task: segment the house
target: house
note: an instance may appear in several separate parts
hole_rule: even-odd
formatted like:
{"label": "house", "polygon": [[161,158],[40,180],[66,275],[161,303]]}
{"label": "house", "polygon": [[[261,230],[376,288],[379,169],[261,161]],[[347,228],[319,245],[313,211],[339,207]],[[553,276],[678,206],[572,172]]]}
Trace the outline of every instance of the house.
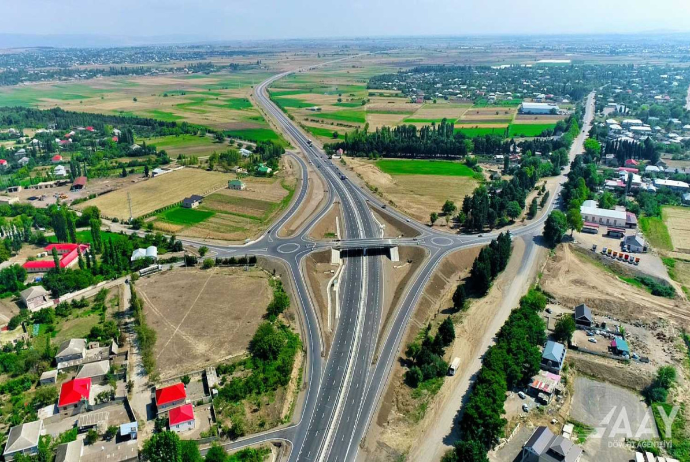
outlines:
{"label": "house", "polygon": [[20,297],[23,303],[29,311],[34,312],[46,307],[52,306],[52,300],[48,291],[41,286],[32,286],[20,292]]}
{"label": "house", "polygon": [[574,317],[576,325],[586,327],[591,327],[593,324],[593,316],[590,308],[585,304],[581,304],[576,306],[574,312]]}
{"label": "house", "polygon": [[83,451],[83,439],[77,439],[77,440],[57,446],[55,453],[55,457],[54,462],[80,462]]}
{"label": "house", "polygon": [[252,153],[251,151],[244,148],[241,148],[239,151],[242,157],[248,157],[253,154]]}
{"label": "house", "polygon": [[9,167],[8,161],[4,159],[0,159],[0,168],[4,169]]}
{"label": "house", "polygon": [[86,340],[82,339],[70,339],[61,343],[55,356],[58,366],[64,362],[84,359],[86,355]]}
{"label": "house", "polygon": [[269,175],[272,171],[272,169],[264,164],[260,164],[258,168],[257,169],[257,173],[261,174],[262,175]]}
{"label": "house", "polygon": [[76,376],[77,379],[87,378],[91,379],[92,383],[103,383],[107,381],[107,376],[110,371],[110,360],[103,360],[95,362],[83,364],[79,372]]}
{"label": "house", "polygon": [[565,346],[560,343],[552,341],[548,341],[543,351],[541,363],[541,368],[547,371],[559,374],[563,366],[566,354]]}
{"label": "house", "polygon": [[75,191],[84,189],[86,186],[87,182],[87,178],[85,176],[81,176],[77,178],[76,178],[73,183],[70,189],[71,191]]}
{"label": "house", "polygon": [[138,435],[138,422],[134,421],[120,425],[120,437],[123,439],[136,440]]}
{"label": "house", "polygon": [[688,183],[680,181],[660,179],[654,179],[654,186],[658,188],[666,187],[679,192],[686,192],[690,189],[690,185]]}
{"label": "house", "polygon": [[118,129],[114,128],[112,131],[112,135],[117,136],[121,136],[121,131]]}
{"label": "house", "polygon": [[48,385],[55,384],[57,379],[58,371],[56,369],[52,370],[43,372],[41,376],[39,381],[40,385]]}
{"label": "house", "polygon": [[596,201],[592,200],[588,200],[583,203],[580,210],[583,220],[586,222],[609,225],[620,227],[626,227],[626,220],[627,216],[625,210],[616,210],[602,209],[598,207]]}
{"label": "house", "polygon": [[556,436],[546,426],[541,426],[536,429],[530,438],[523,447],[520,462],[578,462],[582,455],[582,449],[575,445],[569,440],[561,436]]}
{"label": "house", "polygon": [[638,222],[637,218],[635,214],[631,212],[626,212],[626,227],[632,229],[637,228]]}
{"label": "house", "polygon": [[22,167],[27,165],[30,161],[31,160],[27,157],[22,157],[22,158],[18,160],[18,164]]}
{"label": "house", "polygon": [[154,177],[169,173],[173,171],[174,170],[160,168],[159,166],[151,171],[151,176]]}
{"label": "house", "polygon": [[621,337],[615,337],[611,342],[611,349],[614,354],[622,356],[630,357],[630,349],[628,343]]}
{"label": "house", "polygon": [[18,186],[10,186],[7,188],[7,192],[10,193],[17,193],[22,191],[23,190],[22,186],[16,185]]}
{"label": "house", "polygon": [[[61,268],[67,268],[75,265],[78,263],[79,255],[84,253],[91,247],[87,244],[68,244],[50,244],[44,248],[48,253],[52,253],[53,248],[55,248],[58,254],[62,256],[59,262]],[[27,261],[22,266],[29,273],[46,272],[54,268],[55,264],[53,260],[41,260],[37,261]]]}
{"label": "house", "polygon": [[177,406],[184,404],[186,399],[186,391],[183,383],[180,382],[173,385],[157,389],[155,393],[155,402],[158,412],[159,413],[167,411]]}
{"label": "house", "polygon": [[157,261],[157,246],[150,246],[145,249],[141,248],[134,250],[130,260],[133,261],[146,258],[150,258]]}
{"label": "house", "polygon": [[67,176],[67,172],[64,166],[60,165],[59,165],[54,168],[53,172],[53,176],[61,178],[63,178]]}
{"label": "house", "polygon": [[560,375],[559,375],[544,371],[539,371],[539,373],[532,378],[528,390],[529,394],[545,404],[548,404],[556,391],[561,379]]}
{"label": "house", "polygon": [[684,193],[682,197],[682,203],[685,205],[690,205],[690,193]]}
{"label": "house", "polygon": [[62,384],[58,402],[58,409],[61,411],[72,408],[76,408],[84,403],[88,403],[89,399],[92,382],[90,378],[76,378]]}
{"label": "house", "polygon": [[194,429],[195,427],[195,418],[192,404],[186,404],[169,410],[169,427],[170,431],[178,432],[178,433]]}
{"label": "house", "polygon": [[57,154],[51,158],[52,163],[59,163],[63,161],[63,157],[61,155]]}
{"label": "house", "polygon": [[240,180],[238,179],[234,179],[236,180],[230,180],[228,183],[228,187],[229,189],[238,190],[245,190],[246,188],[246,184]]}
{"label": "house", "polygon": [[633,159],[626,159],[624,164],[626,168],[627,167],[635,167],[639,165],[639,164],[640,163]]}
{"label": "house", "polygon": [[647,165],[645,168],[645,173],[658,173],[662,170],[659,167],[651,165]]}
{"label": "house", "polygon": [[557,114],[560,109],[558,105],[547,103],[535,103],[523,102],[519,108],[519,112],[525,114]]}
{"label": "house", "polygon": [[201,204],[203,200],[203,196],[197,195],[193,195],[191,196],[186,198],[182,201],[181,205],[183,208],[187,208],[192,209],[197,207]]}
{"label": "house", "polygon": [[43,430],[43,420],[37,420],[37,421],[26,423],[10,428],[8,435],[7,440],[3,454],[5,461],[12,461],[18,454],[27,455],[36,455],[38,452],[38,446],[41,434]]}
{"label": "house", "polygon": [[632,235],[626,236],[623,242],[628,248],[630,252],[639,253],[647,252],[647,247],[645,239],[639,234],[635,234],[637,235]]}

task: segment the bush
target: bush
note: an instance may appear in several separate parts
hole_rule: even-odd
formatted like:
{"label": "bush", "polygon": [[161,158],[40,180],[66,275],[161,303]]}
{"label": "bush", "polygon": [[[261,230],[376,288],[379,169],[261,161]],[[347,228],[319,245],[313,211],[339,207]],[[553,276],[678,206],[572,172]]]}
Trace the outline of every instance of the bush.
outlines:
{"label": "bush", "polygon": [[204,269],[209,269],[214,267],[215,265],[215,260],[211,258],[207,258],[203,260],[202,267]]}

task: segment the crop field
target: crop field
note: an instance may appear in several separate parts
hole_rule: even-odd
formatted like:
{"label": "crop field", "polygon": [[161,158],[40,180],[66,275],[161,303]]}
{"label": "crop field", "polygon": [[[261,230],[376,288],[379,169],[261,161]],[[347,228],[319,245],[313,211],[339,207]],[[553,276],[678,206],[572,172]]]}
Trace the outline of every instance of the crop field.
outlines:
{"label": "crop field", "polygon": [[[684,253],[690,253],[690,209],[682,207],[664,207],[662,215],[667,229],[666,233],[669,235],[673,250]],[[656,232],[661,235],[657,238],[668,246],[663,229]]]}
{"label": "crop field", "polygon": [[164,379],[213,365],[227,358],[245,353],[249,343],[259,324],[263,321],[262,317],[271,298],[272,293],[266,272],[256,269],[245,271],[241,269],[216,268],[206,271],[190,269],[168,271],[140,279],[137,283],[137,292],[143,300],[148,324],[156,331],[157,337],[155,352],[157,372]]}
{"label": "crop field", "polygon": [[[360,175],[367,184],[386,201],[390,202],[419,221],[428,222],[430,213],[434,211],[440,212],[443,203],[447,200],[452,200],[459,206],[465,196],[471,194],[479,183],[472,177],[470,169],[459,163],[440,161],[404,160],[400,161],[396,160],[370,161],[357,158],[347,158],[347,165]],[[418,170],[431,173],[429,174],[409,173],[416,168],[418,161],[420,166]],[[444,168],[448,169],[446,174],[440,174]],[[393,174],[383,170],[392,168]],[[381,168],[379,162],[384,162]],[[451,167],[444,164],[453,164]]]}
{"label": "crop field", "polygon": [[496,135],[505,136],[507,126],[505,127],[469,127],[455,128],[455,132],[461,132],[470,138],[475,137],[489,135]]}
{"label": "crop field", "polygon": [[250,70],[232,73],[224,72],[207,75],[183,75],[179,74],[154,76],[114,77],[92,80],[87,84],[81,82],[45,83],[28,86],[3,87],[0,91],[0,105],[46,108],[58,106],[67,110],[148,117],[166,121],[183,121],[236,132],[249,141],[279,139],[249,100],[253,85],[273,74],[263,70]]}
{"label": "crop field", "polygon": [[180,207],[176,207],[162,212],[159,216],[161,220],[169,223],[181,225],[195,225],[213,216],[214,212],[204,210],[190,209]]}
{"label": "crop field", "polygon": [[376,161],[376,167],[388,174],[393,175],[429,175],[452,176],[461,176],[472,177],[475,172],[464,164],[458,162],[444,161],[408,160],[400,160],[385,159]]}
{"label": "crop field", "polygon": [[136,143],[146,142],[149,145],[154,145],[160,150],[165,150],[171,158],[176,158],[181,154],[188,156],[207,156],[211,154],[215,151],[222,151],[230,146],[226,143],[217,143],[214,138],[207,136],[183,135],[177,136],[172,135],[168,136],[151,138],[137,138]]}
{"label": "crop field", "polygon": [[220,188],[227,187],[227,180],[234,179],[235,175],[190,168],[185,168],[170,173],[137,182],[77,205],[76,208],[80,209],[92,205],[98,206],[105,217],[116,217],[121,220],[129,218],[128,193],[131,200],[133,217],[137,217],[148,214],[163,207],[176,203],[193,194],[204,194],[209,191]]}
{"label": "crop field", "polygon": [[333,129],[305,125],[306,130],[312,134],[319,137],[331,140],[333,140],[333,132],[336,131],[338,132],[338,139],[344,139],[344,132],[335,128]]}
{"label": "crop field", "polygon": [[538,136],[545,130],[553,129],[555,127],[555,123],[543,123],[539,124],[511,124],[509,128],[509,137],[533,137]]}

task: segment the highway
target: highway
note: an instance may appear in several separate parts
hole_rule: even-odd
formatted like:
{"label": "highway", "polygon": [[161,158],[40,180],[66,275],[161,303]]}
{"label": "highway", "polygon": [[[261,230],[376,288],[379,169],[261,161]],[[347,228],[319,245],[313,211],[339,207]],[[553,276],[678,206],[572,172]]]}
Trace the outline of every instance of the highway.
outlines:
{"label": "highway", "polygon": [[[254,93],[257,102],[279,128],[314,166],[328,187],[328,203],[295,235],[287,238],[279,237],[277,231],[295,214],[306,197],[310,179],[307,165],[301,156],[293,156],[302,172],[299,192],[290,207],[262,237],[243,246],[211,245],[185,239],[184,244],[198,246],[205,245],[219,256],[253,254],[281,260],[289,269],[294,294],[300,306],[303,339],[307,351],[306,384],[307,388],[299,417],[293,425],[250,436],[224,445],[228,449],[235,449],[270,441],[282,441],[290,446],[289,461],[352,461],[356,459],[359,447],[377,407],[396,357],[408,322],[428,280],[445,256],[456,250],[488,244],[499,233],[487,233],[482,236],[455,235],[437,231],[410,220],[409,224],[421,233],[416,239],[383,239],[382,232],[368,205],[378,207],[380,211],[407,222],[408,217],[390,208],[382,209],[380,200],[348,180],[343,180],[337,166],[331,163],[320,149],[310,144],[307,137],[267,96],[266,88],[277,80],[286,76],[289,72],[271,77],[256,87]],[[337,246],[355,248],[359,242],[364,249],[384,245],[418,245],[428,250],[428,257],[410,283],[382,339],[379,354],[374,362],[381,318],[382,292],[382,255],[355,255],[344,259],[344,275],[340,286],[341,312],[328,358],[324,358],[324,347],[314,305],[310,299],[302,264],[304,257],[313,251]],[[315,242],[308,237],[308,232],[327,212],[337,198],[340,202],[343,218],[343,240],[339,242]],[[543,215],[528,225],[511,230],[513,238],[523,238],[528,245],[534,245],[534,237],[539,234],[549,211],[555,206],[559,190],[552,195]],[[574,143],[571,156],[582,150],[583,132]],[[591,120],[592,94],[588,99],[588,116]]]}

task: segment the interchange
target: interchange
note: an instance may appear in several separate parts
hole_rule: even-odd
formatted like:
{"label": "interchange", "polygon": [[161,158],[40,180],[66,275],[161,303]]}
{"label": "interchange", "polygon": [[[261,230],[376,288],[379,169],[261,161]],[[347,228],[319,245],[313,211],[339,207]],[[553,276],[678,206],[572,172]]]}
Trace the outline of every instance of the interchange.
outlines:
{"label": "interchange", "polygon": [[[259,104],[315,168],[329,189],[327,204],[292,237],[279,237],[278,232],[297,212],[307,195],[309,178],[308,166],[301,157],[289,154],[300,165],[302,185],[296,198],[288,209],[266,233],[256,240],[242,246],[225,246],[184,241],[188,245],[205,245],[221,256],[244,253],[281,260],[289,270],[292,287],[301,309],[301,318],[307,355],[306,391],[299,419],[292,425],[253,435],[225,444],[231,450],[277,440],[291,446],[289,461],[351,461],[356,459],[360,442],[365,435],[390,374],[409,320],[426,284],[436,268],[447,255],[458,250],[487,245],[498,233],[488,233],[479,236],[457,235],[434,230],[409,219],[399,211],[383,207],[383,202],[364,188],[359,188],[350,181],[341,179],[340,171],[269,98],[266,90],[273,82],[292,73],[286,72],[269,78],[256,87],[254,94]],[[363,247],[382,245],[415,245],[425,248],[428,255],[406,288],[385,332],[379,332],[382,300],[381,256],[364,254],[345,258],[341,287],[341,312],[329,354],[327,358],[315,306],[310,299],[303,272],[303,259],[311,252],[346,245],[357,247],[358,243]],[[313,241],[308,236],[310,229],[327,214],[337,198],[340,203],[343,220],[344,239],[340,241]],[[376,207],[380,213],[405,221],[419,233],[417,238],[384,239],[370,207]],[[541,216],[529,224],[510,230],[512,237],[524,239],[527,246],[533,246],[547,216],[556,204],[560,185],[558,185]],[[593,95],[589,95],[586,119],[591,117],[590,111]],[[585,138],[582,133],[576,142],[581,146]],[[571,159],[579,148],[574,144]],[[385,336],[379,343],[379,335]]]}

